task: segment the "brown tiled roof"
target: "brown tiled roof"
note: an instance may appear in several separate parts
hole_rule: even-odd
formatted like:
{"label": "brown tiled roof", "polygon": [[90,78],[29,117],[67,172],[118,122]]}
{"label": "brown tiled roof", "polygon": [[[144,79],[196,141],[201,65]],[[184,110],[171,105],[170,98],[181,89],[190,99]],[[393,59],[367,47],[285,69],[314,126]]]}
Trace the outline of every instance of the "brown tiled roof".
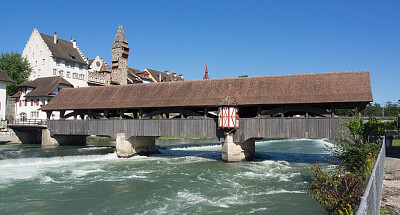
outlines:
{"label": "brown tiled roof", "polygon": [[95,59],[90,59],[92,60],[88,60],[89,65],[91,65]]}
{"label": "brown tiled roof", "polygon": [[170,75],[164,72],[162,72],[155,70],[146,68],[154,79],[158,82],[159,82],[160,78],[159,76],[161,75],[161,80],[162,82],[177,81],[183,81],[183,79],[182,78],[178,76],[174,77],[173,75]]}
{"label": "brown tiled roof", "polygon": [[11,83],[15,83],[14,82],[4,71],[0,70],[0,81]]}
{"label": "brown tiled roof", "polygon": [[[18,85],[19,88],[28,87],[36,88],[35,89],[27,94],[26,97],[40,97],[49,96],[52,91],[54,90],[61,84],[73,87],[73,85],[69,82],[63,78],[58,76],[56,77],[48,77],[38,78],[33,81],[25,82]],[[16,96],[20,96],[16,94],[12,97]]]}
{"label": "brown tiled roof", "polygon": [[103,71],[111,72],[112,69],[111,68],[104,60],[102,60],[103,64],[102,62],[102,66],[100,70],[101,71],[102,71],[105,72]]}
{"label": "brown tiled roof", "polygon": [[264,105],[295,104],[303,104],[360,103],[365,104],[373,101],[370,80],[370,76],[368,71],[353,72],[324,73],[293,75],[253,77],[243,78],[217,79],[170,82],[147,84],[125,85],[94,88],[78,88],[62,90],[56,97],[51,100],[49,104],[43,107],[42,110],[63,110],[86,109],[144,108],[161,107],[185,107],[218,106],[227,96],[232,96],[239,106]]}
{"label": "brown tiled roof", "polygon": [[79,53],[77,49],[73,48],[73,46],[72,42],[64,40],[57,38],[57,42],[55,45],[54,41],[54,37],[41,33],[40,34],[41,36],[48,47],[52,53],[53,56],[59,58],[70,61],[83,64],[87,64],[84,60]]}
{"label": "brown tiled roof", "polygon": [[135,74],[138,72],[140,72],[140,70],[132,68],[128,68],[128,70],[127,75],[128,79],[132,80],[133,83],[141,83],[143,82],[141,78],[137,75]]}

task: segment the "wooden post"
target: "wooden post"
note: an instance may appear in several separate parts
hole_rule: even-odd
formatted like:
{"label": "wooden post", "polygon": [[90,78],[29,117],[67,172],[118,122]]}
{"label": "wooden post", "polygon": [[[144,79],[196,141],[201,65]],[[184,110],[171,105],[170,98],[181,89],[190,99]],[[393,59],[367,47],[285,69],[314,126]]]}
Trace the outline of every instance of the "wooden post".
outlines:
{"label": "wooden post", "polygon": [[208,112],[208,108],[206,107],[205,106],[203,112],[204,118],[207,118]]}
{"label": "wooden post", "polygon": [[109,112],[109,110],[105,109],[104,112],[104,117],[107,118],[108,118]]}
{"label": "wooden post", "polygon": [[262,136],[261,135],[261,107],[262,106],[258,105],[257,115],[258,121],[258,137]]}
{"label": "wooden post", "polygon": [[305,138],[308,138],[309,136],[309,129],[310,131],[309,126],[309,105],[307,105],[306,110],[306,116],[305,114],[306,120],[305,118],[306,122],[305,120],[306,128],[306,133]]}
{"label": "wooden post", "polygon": [[281,138],[282,138],[286,137],[284,135],[284,106],[282,106],[281,119]]}
{"label": "wooden post", "polygon": [[143,116],[143,109],[141,108],[139,108],[139,118],[140,120]]}
{"label": "wooden post", "polygon": [[50,119],[52,113],[52,111],[46,111],[46,114],[47,120],[51,120]]}
{"label": "wooden post", "polygon": [[65,116],[65,110],[61,110],[63,111],[60,111],[60,117],[62,120]]}
{"label": "wooden post", "polygon": [[184,119],[184,108],[181,108],[181,119]]}
{"label": "wooden post", "polygon": [[122,119],[124,114],[126,110],[127,109],[120,109],[118,110],[117,110],[120,116],[119,115],[119,119]]}

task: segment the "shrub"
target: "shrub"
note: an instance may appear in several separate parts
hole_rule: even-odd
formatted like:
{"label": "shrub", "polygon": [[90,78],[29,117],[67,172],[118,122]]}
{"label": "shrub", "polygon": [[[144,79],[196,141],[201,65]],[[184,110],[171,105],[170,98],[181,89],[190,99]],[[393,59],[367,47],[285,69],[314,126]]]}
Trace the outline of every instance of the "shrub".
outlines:
{"label": "shrub", "polygon": [[331,153],[339,160],[331,160],[337,165],[335,170],[324,172],[320,164],[316,164],[311,167],[313,174],[312,181],[310,185],[306,187],[309,195],[323,205],[329,213],[346,214],[352,214],[358,208],[359,200],[367,184],[382,142],[380,137],[384,135],[385,129],[397,129],[397,121],[381,122],[375,119],[371,119],[365,123],[360,117],[344,123],[350,132],[344,134],[343,137],[336,141],[335,146],[330,148]]}
{"label": "shrub", "polygon": [[324,206],[324,207],[329,213],[333,212],[339,214],[345,213],[346,214],[353,214],[353,209],[358,207],[360,197],[363,194],[362,189],[357,181],[357,173],[347,172],[345,166],[338,165],[334,171],[324,172],[320,164],[314,164],[311,168],[314,174],[313,180],[311,184],[307,189],[308,194],[317,201]]}

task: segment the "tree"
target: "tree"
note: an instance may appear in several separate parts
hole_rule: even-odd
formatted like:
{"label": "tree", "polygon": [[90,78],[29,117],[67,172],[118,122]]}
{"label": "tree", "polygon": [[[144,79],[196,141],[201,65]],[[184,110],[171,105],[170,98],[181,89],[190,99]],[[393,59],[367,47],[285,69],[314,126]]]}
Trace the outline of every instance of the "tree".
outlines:
{"label": "tree", "polygon": [[8,84],[7,87],[7,96],[9,96],[14,94],[19,91],[18,90],[17,85],[26,81],[27,81],[32,69],[29,63],[26,58],[15,52],[10,52],[12,53],[5,52],[7,53],[1,53],[0,60],[0,69],[4,71],[14,82],[13,84]]}

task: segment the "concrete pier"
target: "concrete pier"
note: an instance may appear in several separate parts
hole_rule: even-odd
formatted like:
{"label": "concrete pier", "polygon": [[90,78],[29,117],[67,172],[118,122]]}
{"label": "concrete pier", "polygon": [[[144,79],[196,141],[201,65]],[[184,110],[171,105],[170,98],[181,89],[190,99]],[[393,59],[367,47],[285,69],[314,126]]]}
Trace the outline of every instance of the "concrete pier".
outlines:
{"label": "concrete pier", "polygon": [[47,129],[42,129],[41,139],[41,143],[42,147],[46,147],[62,145],[86,145],[86,136],[82,135],[53,135],[53,138],[50,134],[50,131]]}
{"label": "concrete pier", "polygon": [[234,134],[232,133],[226,133],[224,142],[222,146],[222,160],[229,162],[237,162],[247,160],[247,161],[252,160],[254,159],[255,155],[255,140],[253,139],[249,139],[243,142],[239,142],[237,143],[233,142],[233,138]]}
{"label": "concrete pier", "polygon": [[156,138],[157,137],[151,137],[135,136],[129,137],[127,140],[125,137],[125,133],[117,133],[116,142],[116,148],[117,156],[121,158],[127,158],[131,157],[135,155],[148,155],[156,152],[155,142]]}

